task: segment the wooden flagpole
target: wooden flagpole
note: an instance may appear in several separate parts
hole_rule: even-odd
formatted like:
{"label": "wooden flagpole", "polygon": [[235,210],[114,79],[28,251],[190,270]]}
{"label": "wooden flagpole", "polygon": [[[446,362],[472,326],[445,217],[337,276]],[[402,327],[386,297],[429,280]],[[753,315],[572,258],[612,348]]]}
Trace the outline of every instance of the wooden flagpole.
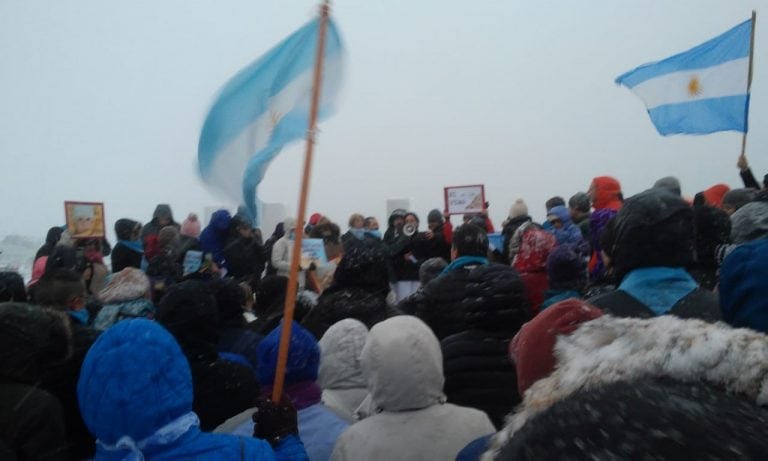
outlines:
{"label": "wooden flagpole", "polygon": [[280,401],[283,393],[285,372],[287,361],[298,286],[298,276],[302,246],[303,228],[307,205],[314,149],[316,127],[322,80],[322,75],[327,26],[329,16],[330,0],[324,0],[320,10],[320,19],[317,45],[315,59],[313,85],[308,127],[305,156],[299,204],[296,222],[294,243],[292,253],[290,272],[284,308],[283,323],[280,340],[275,378],[272,394],[272,401],[276,403]]}
{"label": "wooden flagpole", "polygon": [[[749,96],[750,92],[753,72],[754,41],[756,22],[756,12],[754,9],[752,12],[750,46],[749,61],[748,74],[747,93]],[[742,140],[741,157],[744,157],[745,155],[747,136],[747,130],[743,134]],[[745,124],[747,121],[745,119]]]}

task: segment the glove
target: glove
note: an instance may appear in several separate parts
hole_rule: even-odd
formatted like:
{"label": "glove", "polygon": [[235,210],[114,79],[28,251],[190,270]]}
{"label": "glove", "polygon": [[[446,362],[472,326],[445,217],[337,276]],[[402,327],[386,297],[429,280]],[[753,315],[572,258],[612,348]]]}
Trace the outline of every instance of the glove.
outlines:
{"label": "glove", "polygon": [[298,435],[298,428],[297,411],[284,393],[279,404],[275,405],[269,398],[260,398],[256,405],[256,410],[252,417],[255,424],[254,437],[266,440],[275,448],[285,437],[292,435]]}

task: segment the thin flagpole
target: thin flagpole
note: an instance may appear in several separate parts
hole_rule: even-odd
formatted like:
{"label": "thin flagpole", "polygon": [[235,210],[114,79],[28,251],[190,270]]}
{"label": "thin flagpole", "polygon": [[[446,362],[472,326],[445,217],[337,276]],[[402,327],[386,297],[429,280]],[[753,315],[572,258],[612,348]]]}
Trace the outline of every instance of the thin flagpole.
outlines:
{"label": "thin flagpole", "polygon": [[[754,9],[752,12],[751,30],[748,74],[747,94],[749,95],[750,93],[753,71],[754,42],[755,31],[756,23],[756,12]],[[742,141],[741,156],[744,157],[746,149],[747,133],[746,129],[743,134]]]}
{"label": "thin flagpole", "polygon": [[320,10],[320,20],[318,36],[318,42],[315,57],[314,75],[304,163],[300,197],[295,229],[295,233],[289,278],[285,302],[283,319],[275,378],[272,394],[272,401],[278,403],[281,399],[284,386],[284,378],[287,361],[298,286],[298,276],[301,253],[304,221],[306,212],[315,141],[317,116],[322,82],[322,75],[327,26],[329,16],[330,0],[324,0]]}

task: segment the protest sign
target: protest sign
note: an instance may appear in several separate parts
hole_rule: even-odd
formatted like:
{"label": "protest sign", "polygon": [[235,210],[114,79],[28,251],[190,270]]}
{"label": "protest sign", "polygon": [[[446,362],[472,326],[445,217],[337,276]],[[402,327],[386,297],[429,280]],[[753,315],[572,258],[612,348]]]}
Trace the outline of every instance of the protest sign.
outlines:
{"label": "protest sign", "polygon": [[65,215],[67,228],[72,238],[103,238],[105,235],[105,230],[104,207],[103,203],[87,202],[65,201]]}
{"label": "protest sign", "polygon": [[450,214],[480,213],[484,211],[485,198],[484,185],[469,185],[467,186],[453,186],[444,188],[445,200],[445,210]]}
{"label": "protest sign", "polygon": [[327,255],[326,257],[325,247],[323,239],[303,239],[301,243],[302,243],[301,267],[306,269],[313,263],[317,266],[323,266],[328,264]]}

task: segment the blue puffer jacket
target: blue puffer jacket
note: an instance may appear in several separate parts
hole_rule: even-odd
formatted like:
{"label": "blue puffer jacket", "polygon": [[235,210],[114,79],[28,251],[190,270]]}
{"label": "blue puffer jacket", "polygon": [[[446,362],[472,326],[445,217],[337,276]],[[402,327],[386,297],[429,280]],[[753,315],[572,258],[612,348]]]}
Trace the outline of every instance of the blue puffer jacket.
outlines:
{"label": "blue puffer jacket", "polygon": [[719,291],[720,303],[724,321],[735,327],[744,327],[753,329],[761,332],[768,333],[768,286],[766,282],[768,278],[768,240],[759,240],[745,244],[740,245],[729,254],[721,266]]}
{"label": "blue puffer jacket", "polygon": [[562,228],[558,229],[553,226],[544,228],[555,236],[558,245],[569,244],[576,246],[580,246],[584,244],[583,236],[579,228],[573,224],[568,208],[564,206],[555,206],[548,211],[547,215],[556,217],[562,224]]}
{"label": "blue puffer jacket", "polygon": [[131,448],[116,448],[132,446],[147,460],[183,460],[194,459],[217,460],[252,460],[307,459],[301,443],[297,438],[289,437],[277,448],[277,456],[268,443],[256,438],[204,433],[200,431],[196,416],[192,411],[192,378],[186,359],[171,334],[155,322],[143,319],[121,321],[101,335],[88,352],[83,365],[78,384],[78,397],[82,415],[88,428],[98,438],[96,460],[132,459]]}

